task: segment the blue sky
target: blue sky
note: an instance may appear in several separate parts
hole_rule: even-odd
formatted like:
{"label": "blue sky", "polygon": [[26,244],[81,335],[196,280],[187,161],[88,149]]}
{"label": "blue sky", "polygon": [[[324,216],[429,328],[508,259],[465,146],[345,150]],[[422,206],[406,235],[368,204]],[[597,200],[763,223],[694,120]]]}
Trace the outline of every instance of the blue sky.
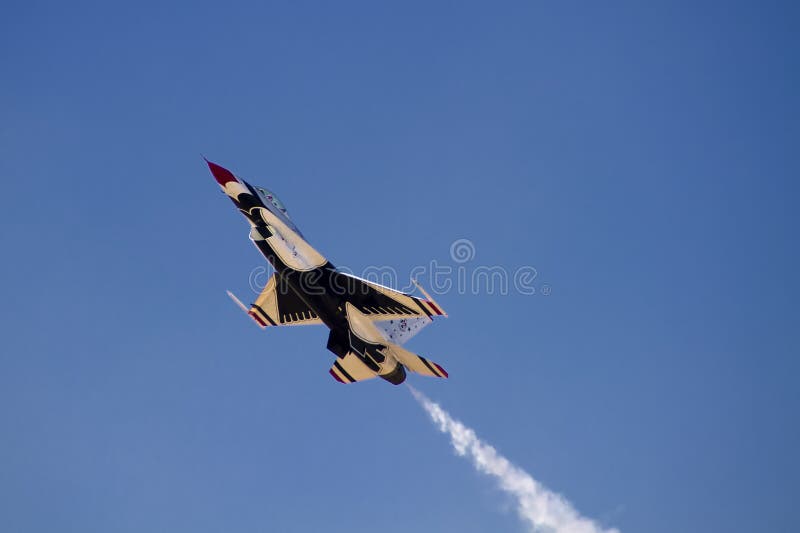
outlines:
{"label": "blue sky", "polygon": [[0,199],[3,293],[0,345],[0,530],[22,532],[259,531],[523,531],[506,498],[457,456],[405,390],[378,381],[345,388],[329,378],[324,329],[258,330],[224,295],[228,288],[249,299],[248,274],[263,261],[247,238],[247,228],[205,169],[201,153],[279,194],[307,238],[336,264],[358,270],[387,264],[403,274],[434,259],[447,264],[451,242],[464,237],[476,245],[473,265],[534,266],[551,295],[442,294],[437,298],[451,316],[427,329],[408,345],[449,369],[446,383],[412,377],[410,381],[545,485],[564,494],[584,514],[623,531],[796,531],[800,525],[796,501],[798,430],[797,274],[798,8],[790,2],[395,2],[11,3],[0,20],[0,170],[8,187]]}

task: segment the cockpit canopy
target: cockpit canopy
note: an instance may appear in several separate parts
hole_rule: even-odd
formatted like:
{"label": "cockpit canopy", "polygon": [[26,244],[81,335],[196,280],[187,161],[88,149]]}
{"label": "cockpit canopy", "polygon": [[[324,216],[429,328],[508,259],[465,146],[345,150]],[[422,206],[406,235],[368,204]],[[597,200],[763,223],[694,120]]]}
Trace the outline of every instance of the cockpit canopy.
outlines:
{"label": "cockpit canopy", "polygon": [[276,195],[270,191],[261,187],[255,187],[258,192],[262,195],[265,200],[269,202],[283,214],[287,219],[290,218],[286,209],[284,205]]}
{"label": "cockpit canopy", "polygon": [[288,226],[302,237],[302,234],[290,218],[284,205],[276,195],[267,189],[256,186],[254,188],[266,206],[274,213],[280,217],[283,217],[285,222]]}

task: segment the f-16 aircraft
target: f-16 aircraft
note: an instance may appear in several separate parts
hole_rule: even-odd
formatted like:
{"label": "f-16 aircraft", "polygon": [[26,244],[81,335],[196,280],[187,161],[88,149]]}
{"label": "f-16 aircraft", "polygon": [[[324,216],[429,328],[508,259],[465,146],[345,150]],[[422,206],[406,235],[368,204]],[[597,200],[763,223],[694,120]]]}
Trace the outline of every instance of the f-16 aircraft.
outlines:
{"label": "f-16 aircraft", "polygon": [[252,185],[221,166],[206,160],[210,170],[224,192],[248,221],[250,228],[250,239],[275,270],[261,293],[248,308],[229,291],[229,296],[262,328],[281,326],[322,324],[330,329],[327,347],[337,358],[328,372],[336,381],[347,384],[379,377],[395,385],[404,383],[407,370],[431,377],[448,378],[448,373],[438,364],[403,348],[404,343],[432,321],[434,316],[447,316],[440,306],[413,280],[425,298],[418,297],[370,282],[339,270],[307,242],[276,195],[266,189]]}

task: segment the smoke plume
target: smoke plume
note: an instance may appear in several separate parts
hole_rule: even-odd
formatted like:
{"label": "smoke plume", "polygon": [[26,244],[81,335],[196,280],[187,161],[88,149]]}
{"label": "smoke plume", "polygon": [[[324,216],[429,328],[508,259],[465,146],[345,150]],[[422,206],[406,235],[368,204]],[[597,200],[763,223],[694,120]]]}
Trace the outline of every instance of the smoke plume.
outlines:
{"label": "smoke plume", "polygon": [[492,447],[479,439],[474,431],[453,418],[437,404],[415,389],[409,386],[412,393],[441,431],[449,435],[453,447],[458,455],[468,457],[476,469],[497,479],[500,488],[514,498],[517,512],[522,521],[528,525],[531,531],[538,533],[620,533],[615,529],[605,529],[588,518],[582,517],[564,497],[549,490],[536,480],[528,473],[512,464]]}

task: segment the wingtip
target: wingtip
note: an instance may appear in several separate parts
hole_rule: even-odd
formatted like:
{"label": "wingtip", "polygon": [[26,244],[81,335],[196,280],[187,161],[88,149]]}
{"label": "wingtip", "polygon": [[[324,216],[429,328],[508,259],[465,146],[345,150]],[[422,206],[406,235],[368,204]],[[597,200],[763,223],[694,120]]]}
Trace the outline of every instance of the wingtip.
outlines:
{"label": "wingtip", "polygon": [[440,306],[422,286],[417,280],[416,278],[412,278],[411,281],[420,291],[424,295],[426,299],[425,301],[430,305],[432,310],[434,310],[435,314],[439,316],[443,316],[447,318],[448,316],[447,312]]}

